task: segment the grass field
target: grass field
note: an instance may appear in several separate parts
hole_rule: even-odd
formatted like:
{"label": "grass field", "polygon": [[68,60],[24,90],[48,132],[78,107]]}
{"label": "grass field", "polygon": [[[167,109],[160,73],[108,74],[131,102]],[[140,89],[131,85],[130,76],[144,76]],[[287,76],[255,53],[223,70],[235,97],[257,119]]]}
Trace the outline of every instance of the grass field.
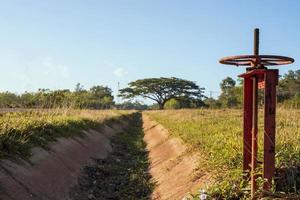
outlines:
{"label": "grass field", "polygon": [[81,130],[90,128],[99,129],[104,124],[121,118],[125,115],[131,113],[126,111],[103,111],[81,110],[41,110],[33,111],[12,112],[2,113],[0,115],[0,158],[14,157],[14,156],[18,155],[22,157],[26,157],[30,155],[30,149],[35,146],[47,147],[48,142],[55,141],[56,137],[65,137],[83,134]]}
{"label": "grass field", "polygon": [[[171,135],[182,138],[181,139],[187,144],[191,151],[198,151],[202,156],[199,161],[199,169],[211,171],[215,174],[216,183],[209,190],[212,195],[220,195],[224,198],[236,198],[247,197],[248,191],[246,182],[241,181],[242,151],[242,110],[210,110],[206,109],[202,110],[198,110],[180,110],[150,111],[145,113],[150,117],[160,123],[169,130]],[[280,181],[274,189],[275,190],[287,193],[295,193],[299,192],[300,186],[299,174],[300,158],[300,111],[296,110],[289,110],[279,109],[277,113],[276,142],[276,168],[280,171],[291,174],[293,176],[287,176],[285,183],[280,185]],[[259,145],[259,160],[262,160],[262,120],[260,120],[259,125],[260,132]],[[262,110],[259,114],[262,115]]]}
{"label": "grass field", "polygon": [[[147,156],[144,150],[145,145],[142,141],[141,124],[140,116],[132,115],[133,111],[116,111],[112,110],[104,111],[78,110],[30,110],[19,112],[8,112],[0,113],[0,159],[18,156],[25,157],[30,156],[31,148],[38,146],[47,148],[48,143],[54,141],[59,137],[67,137],[84,134],[81,130],[92,128],[98,130],[105,124],[120,120],[130,115],[132,119],[130,128],[112,141],[121,149],[116,148],[115,152],[105,161],[100,160],[98,165],[113,169],[111,179],[106,180],[108,185],[116,184],[121,185],[126,183],[119,196],[126,194],[130,196],[140,195],[146,198],[151,192],[153,186],[148,175],[141,176],[148,168]],[[214,175],[214,184],[206,188],[211,196],[226,199],[240,199],[249,197],[249,184],[242,179],[242,111],[231,109],[218,110],[200,109],[186,110],[145,111],[145,113],[168,129],[172,136],[181,138],[187,145],[189,151],[194,151],[200,153],[198,169],[207,171]],[[274,194],[281,192],[294,195],[300,192],[300,111],[279,109],[277,113],[276,142],[276,164],[278,180],[274,184]],[[262,119],[259,123],[259,160],[262,160]],[[130,190],[135,187],[124,187],[130,183],[140,184],[137,190]],[[97,189],[101,197],[106,195],[106,188]],[[118,167],[119,159],[124,159],[124,165]],[[124,175],[125,169],[131,169],[133,173]],[[138,179],[132,179],[131,175]],[[111,159],[117,156],[118,159]]]}

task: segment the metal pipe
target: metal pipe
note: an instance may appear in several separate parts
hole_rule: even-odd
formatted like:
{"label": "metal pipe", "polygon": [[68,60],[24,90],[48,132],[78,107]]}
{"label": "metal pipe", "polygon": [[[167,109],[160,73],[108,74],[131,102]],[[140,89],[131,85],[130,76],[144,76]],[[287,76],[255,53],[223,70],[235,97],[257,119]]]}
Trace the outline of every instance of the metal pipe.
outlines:
{"label": "metal pipe", "polygon": [[254,76],[253,77],[253,96],[252,119],[252,145],[251,152],[252,150],[251,161],[251,196],[254,200],[254,196],[257,190],[257,185],[256,181],[257,175],[256,176],[257,162],[258,142],[258,77]]}
{"label": "metal pipe", "polygon": [[259,30],[260,29],[256,28],[254,30],[254,55],[259,55]]}

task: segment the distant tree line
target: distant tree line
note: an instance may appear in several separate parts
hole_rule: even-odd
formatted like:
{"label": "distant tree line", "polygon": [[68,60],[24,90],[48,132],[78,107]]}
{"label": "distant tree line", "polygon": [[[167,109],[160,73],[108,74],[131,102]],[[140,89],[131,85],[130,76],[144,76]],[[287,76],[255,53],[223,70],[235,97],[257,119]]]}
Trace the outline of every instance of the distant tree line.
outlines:
{"label": "distant tree line", "polygon": [[9,92],[0,92],[0,107],[3,108],[64,108],[87,109],[108,109],[114,107],[114,100],[111,89],[107,87],[103,86],[94,86],[87,90],[83,88],[83,86],[78,83],[76,86],[74,91],[67,90],[58,90],[40,89],[36,92],[26,92],[20,95]]}
{"label": "distant tree line", "polygon": [[[159,78],[149,78],[137,80],[129,83],[127,87],[120,90],[119,96],[129,100],[122,103],[115,104],[111,89],[105,86],[95,86],[85,90],[82,85],[78,83],[73,91],[69,90],[58,90],[40,89],[36,92],[26,92],[20,95],[9,92],[0,92],[0,108],[63,108],[86,109],[109,109],[113,108],[122,109],[134,109],[138,110],[153,109],[169,109],[192,108],[206,107],[213,108],[238,108],[242,107],[243,99],[243,80],[239,78],[237,82],[229,76],[220,82],[221,95],[217,98],[207,98],[204,94],[204,88],[198,86],[195,82],[174,77],[168,78],[163,77]],[[300,70],[292,71],[292,70],[280,77],[279,84],[277,88],[277,102],[287,108],[300,108]],[[151,107],[137,101],[131,101],[137,97],[140,97],[152,100],[155,102]],[[260,105],[263,105],[263,90],[258,92]]]}
{"label": "distant tree line", "polygon": [[[243,99],[243,80],[238,78],[238,83],[230,77],[228,77],[222,80],[220,84],[221,94],[217,99],[212,98],[208,98],[204,101],[207,106],[213,108],[237,108],[242,107]],[[295,71],[291,70],[287,72],[287,73],[280,77],[279,82],[277,89],[277,100],[278,104],[283,106],[287,108],[300,108],[300,70]],[[259,104],[262,105],[264,100],[263,97],[263,91],[259,89],[258,96]]]}
{"label": "distant tree line", "polygon": [[116,108],[118,109],[125,110],[146,110],[150,108],[149,106],[138,101],[125,101],[119,104],[116,104]]}

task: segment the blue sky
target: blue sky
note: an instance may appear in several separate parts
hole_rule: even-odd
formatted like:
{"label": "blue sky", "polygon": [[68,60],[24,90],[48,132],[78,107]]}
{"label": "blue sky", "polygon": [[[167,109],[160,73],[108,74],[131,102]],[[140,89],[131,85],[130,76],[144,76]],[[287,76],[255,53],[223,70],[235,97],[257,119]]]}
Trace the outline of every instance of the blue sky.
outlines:
{"label": "blue sky", "polygon": [[253,37],[253,28],[258,27],[261,32],[261,54],[276,54],[294,57],[296,61],[293,65],[280,67],[281,74],[290,69],[300,69],[297,62],[300,58],[300,2],[296,0],[283,1],[269,0],[236,1],[224,0],[189,0],[185,1],[173,0],[150,1],[142,0],[47,0],[0,0],[0,91],[10,91],[15,92],[34,91],[40,88],[48,88],[53,89],[66,88],[73,89],[76,83],[80,82],[87,88],[96,85],[106,85],[116,91],[118,81],[124,88],[128,82],[138,79],[149,77],[177,77],[195,81],[207,91],[219,91],[219,82],[227,76],[235,77],[245,70],[222,65],[217,62],[221,57],[226,56],[252,53]]}

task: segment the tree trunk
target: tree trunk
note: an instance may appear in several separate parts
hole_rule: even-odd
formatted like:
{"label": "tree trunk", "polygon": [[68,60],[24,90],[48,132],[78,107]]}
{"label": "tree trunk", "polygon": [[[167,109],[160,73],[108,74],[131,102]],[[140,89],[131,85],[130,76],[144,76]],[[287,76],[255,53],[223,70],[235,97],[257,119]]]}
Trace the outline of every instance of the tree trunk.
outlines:
{"label": "tree trunk", "polygon": [[162,110],[164,109],[164,104],[162,103],[157,104],[159,105],[159,109]]}

